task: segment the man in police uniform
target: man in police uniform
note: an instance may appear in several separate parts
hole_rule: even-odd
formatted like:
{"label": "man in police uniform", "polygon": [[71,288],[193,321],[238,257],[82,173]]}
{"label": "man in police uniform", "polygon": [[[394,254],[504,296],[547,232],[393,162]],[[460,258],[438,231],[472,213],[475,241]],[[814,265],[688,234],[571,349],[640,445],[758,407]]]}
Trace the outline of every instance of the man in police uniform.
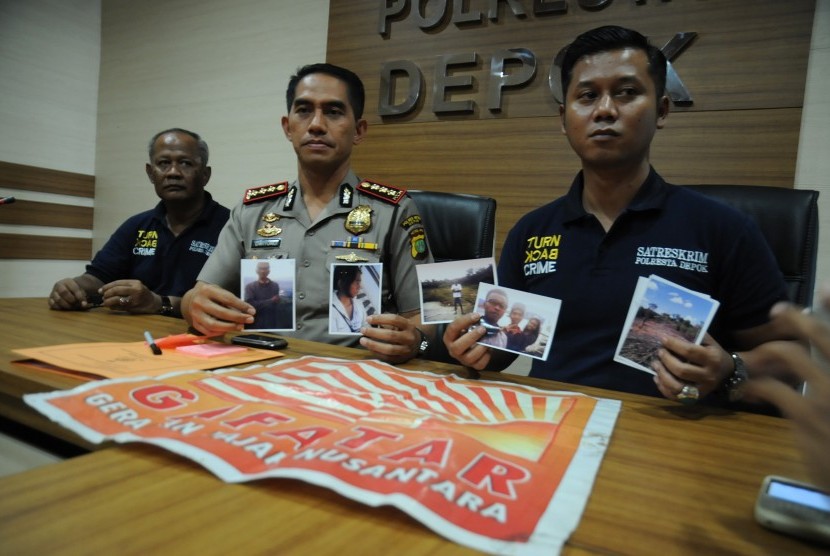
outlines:
{"label": "man in police uniform", "polygon": [[[327,63],[303,66],[289,82],[286,97],[288,114],[282,118],[282,128],[298,156],[298,179],[246,190],[242,203],[236,206],[219,240],[219,245],[200,274],[198,283],[183,299],[183,314],[191,325],[208,336],[238,330],[254,321],[255,308],[237,297],[240,285],[240,260],[256,258],[292,258],[296,265],[296,337],[350,346],[358,343],[386,362],[404,362],[425,350],[432,330],[421,326],[419,290],[415,265],[433,262],[416,206],[403,190],[358,178],[350,168],[351,149],[363,140],[368,124],[362,117],[365,93],[360,79],[353,72]],[[384,313],[369,316],[361,337],[328,335],[331,264],[383,262],[382,299]]]}
{"label": "man in police uniform", "polygon": [[128,219],[116,230],[80,276],[60,280],[53,287],[48,299],[50,308],[56,310],[83,310],[100,304],[115,310],[133,313],[157,313],[178,317],[181,296],[195,284],[198,273],[216,245],[219,234],[229,215],[228,209],[217,203],[205,189],[211,175],[208,146],[197,133],[178,128],[172,128],[155,134],[149,144],[149,161],[144,168],[160,200],[154,209],[140,213]]}

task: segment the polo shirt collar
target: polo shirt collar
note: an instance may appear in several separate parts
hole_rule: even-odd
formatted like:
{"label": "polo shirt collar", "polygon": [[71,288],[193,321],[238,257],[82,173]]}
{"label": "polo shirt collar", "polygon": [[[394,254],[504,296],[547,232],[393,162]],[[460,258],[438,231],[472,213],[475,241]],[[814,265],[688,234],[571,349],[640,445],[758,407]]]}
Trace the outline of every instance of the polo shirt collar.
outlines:
{"label": "polo shirt collar", "polygon": [[[216,210],[216,206],[210,193],[204,190],[205,202],[202,210],[199,216],[194,223],[210,220],[212,213]],[[166,217],[167,211],[163,201],[159,201],[153,210],[153,218],[157,220],[166,226]]]}
{"label": "polo shirt collar", "polygon": [[[643,211],[655,209],[659,209],[663,204],[668,188],[666,183],[658,173],[651,167],[648,175],[635,196],[627,208],[627,211]],[[565,222],[568,223],[590,216],[585,210],[582,201],[584,186],[584,175],[581,170],[574,179],[565,199]]]}

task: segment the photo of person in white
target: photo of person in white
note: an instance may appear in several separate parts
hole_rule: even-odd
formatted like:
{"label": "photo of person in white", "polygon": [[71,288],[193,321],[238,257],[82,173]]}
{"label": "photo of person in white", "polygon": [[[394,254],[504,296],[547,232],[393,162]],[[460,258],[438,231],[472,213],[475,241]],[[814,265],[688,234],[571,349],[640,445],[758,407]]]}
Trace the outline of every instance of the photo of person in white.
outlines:
{"label": "photo of person in white", "polygon": [[360,333],[360,329],[364,325],[366,315],[362,305],[357,299],[362,287],[362,271],[359,265],[341,265],[333,268],[333,276],[334,290],[331,297],[330,324],[330,333],[340,333],[345,334]]}

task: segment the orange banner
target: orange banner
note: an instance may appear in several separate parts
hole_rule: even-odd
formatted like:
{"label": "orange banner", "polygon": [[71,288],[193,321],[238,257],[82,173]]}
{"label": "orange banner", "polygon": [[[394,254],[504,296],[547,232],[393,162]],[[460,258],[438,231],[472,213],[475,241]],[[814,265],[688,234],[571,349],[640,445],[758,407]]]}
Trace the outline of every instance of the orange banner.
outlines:
{"label": "orange banner", "polygon": [[225,481],[239,482],[270,477],[291,477],[330,488],[346,496],[370,505],[393,504],[451,540],[486,552],[557,552],[577,524],[618,415],[619,402],[516,385],[402,370],[376,361],[353,361],[307,357],[250,370],[209,373],[199,371],[152,378],[126,378],[88,383],[73,390],[25,396],[28,404],[91,441],[150,442],[199,462]]}

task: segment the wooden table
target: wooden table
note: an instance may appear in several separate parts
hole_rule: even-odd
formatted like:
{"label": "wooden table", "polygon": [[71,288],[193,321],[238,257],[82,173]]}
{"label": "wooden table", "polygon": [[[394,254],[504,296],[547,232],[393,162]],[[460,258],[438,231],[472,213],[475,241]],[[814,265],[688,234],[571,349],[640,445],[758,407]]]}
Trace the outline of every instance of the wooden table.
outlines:
{"label": "wooden table", "polygon": [[[0,480],[0,554],[337,554],[463,554],[472,552],[440,537],[393,507],[371,508],[304,482],[275,478],[242,484],[225,484],[197,464],[148,444],[112,447]],[[774,473],[805,480],[806,475],[785,420],[767,416],[683,407],[670,401],[494,373],[484,373],[484,378],[505,380],[553,389],[563,389],[623,400],[622,409],[591,497],[578,527],[566,545],[565,554],[819,554],[822,548],[764,530],[752,519],[752,507],[763,476]],[[99,309],[84,313],[49,312],[44,299],[0,299],[2,350],[0,357],[0,414],[70,440],[79,440],[37,416],[19,399],[24,393],[70,387],[78,383],[72,378],[17,367],[8,349],[84,341],[139,341],[145,328],[159,336],[185,331],[183,321],[163,317],[118,315]],[[311,354],[352,359],[364,358],[366,352],[291,339],[288,356]],[[458,367],[416,360],[401,367],[439,372],[462,372]]]}

